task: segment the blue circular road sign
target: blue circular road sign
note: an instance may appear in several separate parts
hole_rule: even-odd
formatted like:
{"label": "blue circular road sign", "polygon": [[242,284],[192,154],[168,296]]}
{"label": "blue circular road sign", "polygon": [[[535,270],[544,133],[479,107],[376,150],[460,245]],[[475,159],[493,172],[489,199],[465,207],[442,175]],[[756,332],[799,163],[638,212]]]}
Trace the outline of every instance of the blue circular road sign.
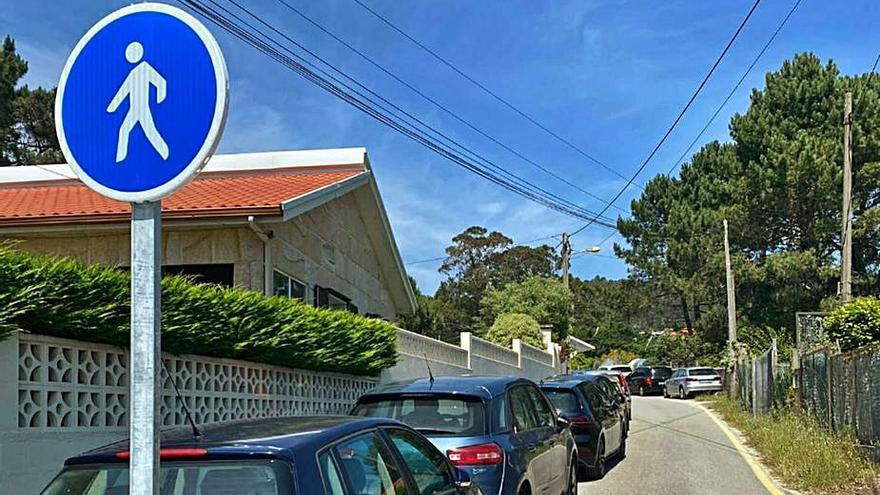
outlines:
{"label": "blue circular road sign", "polygon": [[204,166],[216,147],[226,121],[228,84],[225,62],[216,41],[204,25],[183,10],[163,4],[145,3],[129,6],[113,12],[93,26],[77,44],[65,64],[58,87],[55,105],[57,134],[65,158],[81,180],[102,195],[122,201],[143,202],[159,200],[183,186]]}

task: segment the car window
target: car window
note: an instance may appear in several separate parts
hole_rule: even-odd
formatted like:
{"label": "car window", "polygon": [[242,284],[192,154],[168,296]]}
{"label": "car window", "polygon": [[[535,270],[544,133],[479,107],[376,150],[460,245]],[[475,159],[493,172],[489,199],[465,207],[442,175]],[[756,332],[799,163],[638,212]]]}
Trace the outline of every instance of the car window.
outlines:
{"label": "car window", "polygon": [[343,475],[348,485],[354,493],[361,495],[399,495],[408,493],[404,478],[388,448],[376,432],[372,432],[352,438],[336,445],[333,449],[339,458]]}
{"label": "car window", "polygon": [[444,455],[429,442],[415,433],[397,428],[387,430],[388,434],[404,461],[416,484],[420,495],[432,495],[437,492],[441,492],[455,488],[455,481],[449,464]]}
{"label": "car window", "polygon": [[509,399],[513,424],[517,432],[526,431],[538,427],[539,423],[537,416],[525,386],[517,386],[509,390]]}
{"label": "car window", "polygon": [[691,369],[689,372],[689,376],[713,376],[717,374],[713,369],[709,368],[699,368],[695,369]]}
{"label": "car window", "polygon": [[[205,462],[163,462],[160,467],[159,484],[159,494],[164,495],[173,495],[194,493],[201,495],[222,495],[230,493],[248,493],[260,495],[288,495],[294,493],[289,474],[289,467],[282,466],[282,462],[254,461],[209,461]],[[49,485],[41,494],[45,495],[108,495],[127,494],[129,490],[129,473],[128,464],[113,464],[111,465],[88,465],[65,469]]]}
{"label": "car window", "polygon": [[653,377],[659,379],[664,379],[669,378],[671,374],[671,370],[668,368],[653,368],[652,373]]}
{"label": "car window", "polygon": [[603,406],[609,402],[607,397],[594,385],[590,383],[583,383],[578,386],[587,401],[592,413],[597,413]]}
{"label": "car window", "polygon": [[557,388],[543,388],[544,395],[548,398],[556,409],[561,412],[570,413],[579,413],[581,408],[577,397],[572,390]]}
{"label": "car window", "polygon": [[423,433],[433,435],[477,436],[486,434],[485,411],[482,401],[475,397],[450,398],[439,396],[416,397],[418,398],[399,397],[377,400],[372,400],[358,404],[352,413],[357,416],[386,417],[398,420]]}
{"label": "car window", "polygon": [[325,488],[325,494],[330,495],[345,495],[340,475],[332,456],[329,451],[325,451],[318,458],[322,476],[323,483]]}
{"label": "car window", "polygon": [[546,427],[553,427],[556,423],[556,414],[539,389],[534,386],[526,386],[527,391],[537,414],[538,422],[539,426]]}

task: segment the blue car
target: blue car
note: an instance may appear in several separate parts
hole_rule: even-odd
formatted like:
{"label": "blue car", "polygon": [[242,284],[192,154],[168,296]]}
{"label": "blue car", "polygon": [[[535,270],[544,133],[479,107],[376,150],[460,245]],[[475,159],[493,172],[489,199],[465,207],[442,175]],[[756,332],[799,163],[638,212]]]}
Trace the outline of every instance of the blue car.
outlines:
{"label": "blue car", "polygon": [[[191,429],[180,429],[164,432],[161,440],[159,488],[160,495],[395,495],[410,494],[481,495],[478,487],[469,480],[466,473],[458,470],[424,437],[401,423],[385,419],[358,419],[350,417],[296,417],[220,423],[204,427],[201,437],[194,437]],[[129,441],[122,441],[67,459],[64,468],[42,493],[46,495],[127,495],[129,491]]]}
{"label": "blue car", "polygon": [[420,379],[381,386],[361,397],[351,414],[360,416],[385,417],[400,420],[426,436],[455,466],[468,472],[472,480],[487,494],[523,495],[527,494],[574,495],[577,489],[577,453],[568,421],[557,416],[554,408],[535,383],[526,379],[511,377],[456,376]]}

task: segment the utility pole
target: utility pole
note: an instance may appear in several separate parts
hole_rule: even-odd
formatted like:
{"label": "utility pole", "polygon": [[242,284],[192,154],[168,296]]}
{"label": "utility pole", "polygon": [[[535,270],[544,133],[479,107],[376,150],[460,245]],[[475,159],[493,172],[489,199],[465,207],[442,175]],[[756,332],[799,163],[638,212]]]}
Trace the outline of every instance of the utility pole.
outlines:
{"label": "utility pole", "polygon": [[736,339],[736,335],[737,331],[736,326],[735,286],[734,275],[732,270],[728,234],[728,224],[727,219],[723,220],[724,230],[724,243],[726,271],[727,293],[728,325],[728,342],[732,349]]}
{"label": "utility pole", "polygon": [[562,261],[563,283],[565,288],[569,290],[569,266],[570,260],[571,248],[569,240],[569,234],[565,231],[562,235],[562,252]]}
{"label": "utility pole", "polygon": [[852,125],[853,121],[852,110],[852,93],[848,91],[845,95],[843,123],[844,129],[844,139],[843,143],[844,153],[842,221],[841,252],[841,301],[845,303],[850,302],[852,295],[851,279],[852,275],[852,165]]}

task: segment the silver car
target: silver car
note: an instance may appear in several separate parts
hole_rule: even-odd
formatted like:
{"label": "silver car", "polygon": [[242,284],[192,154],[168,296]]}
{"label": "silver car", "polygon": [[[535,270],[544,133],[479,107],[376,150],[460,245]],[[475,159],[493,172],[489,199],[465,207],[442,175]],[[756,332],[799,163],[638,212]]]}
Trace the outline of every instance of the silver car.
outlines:
{"label": "silver car", "polygon": [[674,371],[670,378],[666,380],[663,391],[664,397],[671,397],[675,396],[681,399],[690,398],[696,393],[701,392],[707,392],[722,391],[722,386],[721,377],[713,368],[703,367],[694,367],[692,368],[680,368]]}

